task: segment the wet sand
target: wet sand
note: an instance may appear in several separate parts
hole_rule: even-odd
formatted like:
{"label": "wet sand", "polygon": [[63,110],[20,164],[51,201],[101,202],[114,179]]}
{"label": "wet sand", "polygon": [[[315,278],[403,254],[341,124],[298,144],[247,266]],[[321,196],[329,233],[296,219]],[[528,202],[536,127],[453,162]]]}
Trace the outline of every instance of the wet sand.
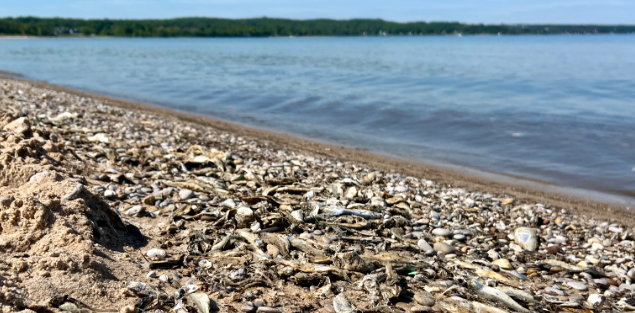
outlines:
{"label": "wet sand", "polygon": [[38,81],[26,80],[18,74],[0,71],[0,76],[20,81],[27,81],[38,87],[47,88],[85,97],[94,98],[116,107],[149,112],[167,120],[185,122],[214,127],[215,129],[268,144],[274,148],[283,149],[317,157],[333,159],[343,162],[353,162],[359,165],[391,173],[399,173],[433,181],[457,188],[465,188],[471,191],[495,194],[504,194],[526,203],[537,203],[564,208],[580,214],[635,226],[635,212],[628,207],[628,200],[617,196],[574,190],[537,181],[461,168],[453,169],[424,163],[423,161],[381,155],[365,151],[323,143],[228,122],[205,116],[199,116],[141,103],[125,100]]}

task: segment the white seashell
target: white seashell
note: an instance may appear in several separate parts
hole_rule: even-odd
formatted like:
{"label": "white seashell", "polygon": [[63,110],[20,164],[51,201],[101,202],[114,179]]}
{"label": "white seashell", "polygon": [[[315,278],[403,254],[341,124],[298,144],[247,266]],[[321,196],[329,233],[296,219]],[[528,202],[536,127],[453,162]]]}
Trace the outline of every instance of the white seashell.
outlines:
{"label": "white seashell", "polygon": [[200,266],[204,268],[210,268],[212,267],[212,263],[208,260],[204,259],[201,259],[198,264]]}
{"label": "white seashell", "polygon": [[50,177],[51,175],[52,174],[48,171],[44,171],[34,175],[29,179],[29,183],[34,184],[38,184],[46,177]]}
{"label": "white seashell", "polygon": [[295,221],[299,223],[303,223],[304,221],[304,215],[302,210],[296,210],[292,212],[291,215],[295,220]]}
{"label": "white seashell", "polygon": [[530,311],[523,307],[510,297],[502,291],[495,288],[486,286],[472,279],[469,284],[473,291],[478,295],[484,298],[489,299],[498,303],[501,303],[505,305],[509,308],[517,311],[525,313]]}
{"label": "white seashell", "polygon": [[103,133],[99,133],[93,136],[87,138],[90,142],[94,142],[109,143],[109,139],[107,135]]}
{"label": "white seashell", "polygon": [[61,122],[67,119],[73,119],[78,117],[78,113],[63,112],[54,117],[49,117],[49,120],[56,123]]}
{"label": "white seashell", "polygon": [[146,254],[148,257],[154,260],[163,260],[165,259],[167,255],[166,251],[162,249],[155,248],[147,251]]}
{"label": "white seashell", "polygon": [[601,306],[603,305],[605,301],[605,297],[603,295],[599,294],[590,294],[587,300],[588,303],[592,305],[590,306],[597,307]]}

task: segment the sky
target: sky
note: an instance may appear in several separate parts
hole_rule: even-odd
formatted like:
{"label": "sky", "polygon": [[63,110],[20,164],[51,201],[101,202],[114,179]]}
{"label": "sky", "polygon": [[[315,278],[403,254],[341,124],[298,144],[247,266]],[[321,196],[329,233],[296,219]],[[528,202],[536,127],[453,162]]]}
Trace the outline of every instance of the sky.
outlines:
{"label": "sky", "polygon": [[399,22],[416,21],[455,21],[469,23],[485,23],[489,24],[512,23],[609,24],[635,24],[635,0],[448,0],[444,1],[434,0],[0,0],[0,16],[23,16],[126,19],[167,18],[194,16],[233,18],[259,17],[266,16],[298,19],[319,18],[347,19],[352,18],[380,18]]}

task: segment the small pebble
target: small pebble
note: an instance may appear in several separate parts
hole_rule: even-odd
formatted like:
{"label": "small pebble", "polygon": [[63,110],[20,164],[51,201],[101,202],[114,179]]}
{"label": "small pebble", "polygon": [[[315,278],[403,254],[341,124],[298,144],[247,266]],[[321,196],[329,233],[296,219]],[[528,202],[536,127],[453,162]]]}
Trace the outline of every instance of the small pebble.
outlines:
{"label": "small pebble", "polygon": [[442,242],[436,242],[433,247],[435,251],[444,253],[445,254],[451,254],[457,251],[456,250],[453,246],[452,246]]}
{"label": "small pebble", "polygon": [[129,209],[125,211],[125,214],[129,216],[138,216],[142,214],[145,210],[144,209],[141,205],[136,205],[138,206],[134,206]]}
{"label": "small pebble", "polygon": [[417,244],[419,248],[420,249],[425,252],[433,250],[433,249],[424,239],[420,239]]}
{"label": "small pebble", "polygon": [[183,189],[179,191],[179,198],[182,200],[186,200],[192,198],[194,195],[193,191],[189,189]]}
{"label": "small pebble", "polygon": [[257,308],[255,306],[251,305],[245,305],[240,307],[240,311],[245,312],[255,312]]}
{"label": "small pebble", "polygon": [[584,291],[588,290],[588,287],[584,284],[577,282],[567,282],[566,285],[577,290]]}
{"label": "small pebble", "polygon": [[438,236],[442,236],[446,237],[451,235],[453,233],[450,230],[441,228],[437,228],[432,231],[432,234]]}
{"label": "small pebble", "polygon": [[554,287],[546,287],[545,290],[546,293],[549,294],[559,296],[564,296],[565,294],[566,293],[562,290]]}

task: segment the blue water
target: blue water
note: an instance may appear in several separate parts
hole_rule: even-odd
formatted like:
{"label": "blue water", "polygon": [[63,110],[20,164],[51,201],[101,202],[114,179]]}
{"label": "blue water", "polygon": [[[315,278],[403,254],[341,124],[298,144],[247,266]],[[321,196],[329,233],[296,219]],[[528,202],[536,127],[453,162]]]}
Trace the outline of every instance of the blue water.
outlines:
{"label": "blue water", "polygon": [[635,35],[594,35],[590,36],[516,36],[414,37],[191,39],[132,39],[112,38],[0,40],[0,69],[23,74],[30,78],[215,117],[295,135],[378,152],[542,180],[564,186],[623,194],[635,194]]}

